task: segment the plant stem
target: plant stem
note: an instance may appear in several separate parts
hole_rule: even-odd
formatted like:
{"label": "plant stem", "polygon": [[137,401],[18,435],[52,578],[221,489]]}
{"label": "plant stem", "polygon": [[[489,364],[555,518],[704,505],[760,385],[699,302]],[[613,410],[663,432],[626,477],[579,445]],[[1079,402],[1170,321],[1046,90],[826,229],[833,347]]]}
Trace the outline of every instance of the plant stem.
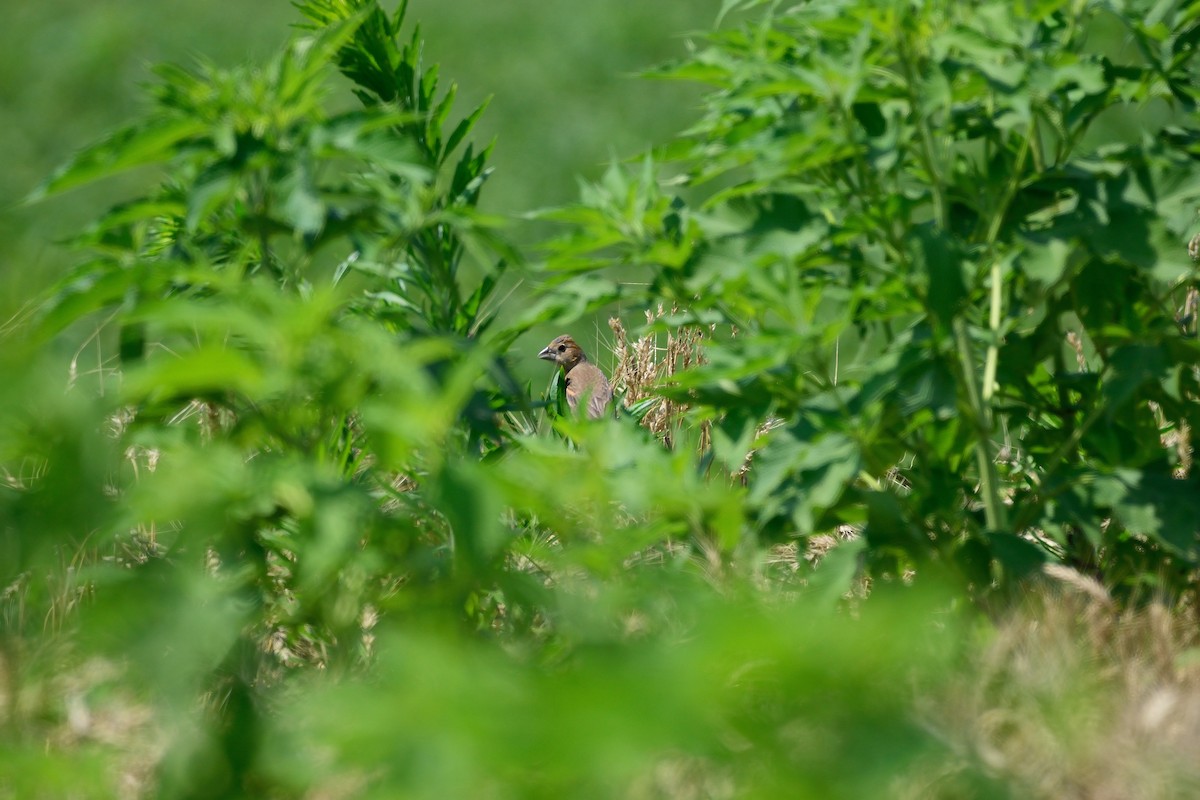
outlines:
{"label": "plant stem", "polygon": [[917,77],[911,54],[908,32],[902,28],[897,41],[900,62],[903,70],[910,108],[920,138],[921,146],[918,152],[928,175],[934,207],[934,216],[939,227],[946,229],[948,221],[948,214],[942,177],[937,167],[933,138],[928,121],[920,109],[920,98],[917,89]]}
{"label": "plant stem", "polygon": [[973,356],[965,322],[961,317],[955,320],[955,333],[968,389],[968,397],[976,414],[980,438],[976,453],[980,464],[981,486],[984,496],[988,527],[994,531],[1007,528],[1006,510],[999,495],[999,480],[991,452],[991,440],[995,429],[992,405],[996,377],[1003,310],[1003,266],[995,247],[1008,208],[1017,192],[1026,160],[1030,151],[1031,141],[1037,134],[1035,122],[1031,120],[1002,195],[993,211],[987,234],[986,245],[990,263],[989,311],[988,322],[990,337],[985,355],[981,386],[976,388],[970,377],[973,373]]}
{"label": "plant stem", "polygon": [[978,440],[975,452],[984,504],[986,524],[989,530],[998,531],[1007,530],[1007,512],[999,493],[999,478],[992,452],[993,421],[990,403],[985,403],[980,390],[974,379],[974,359],[966,323],[963,317],[958,316],[952,324],[958,349],[964,383]]}
{"label": "plant stem", "polygon": [[[992,439],[994,424],[991,403],[998,359],[998,342],[1002,311],[1002,270],[993,248],[1007,207],[1016,191],[1029,143],[1026,136],[1015,168],[988,230],[988,244],[992,262],[991,273],[992,281],[989,323],[993,336],[986,355],[983,378],[980,385],[975,379],[975,360],[965,320],[961,315],[954,319],[953,328],[961,365],[962,375],[977,437],[976,457],[988,530],[1007,530],[1007,512],[1000,495],[998,474],[992,452]],[[907,32],[902,31],[898,41],[898,50],[908,89],[909,100],[921,143],[919,152],[930,181],[936,223],[945,231],[948,227],[948,210],[942,178],[937,168],[933,136],[927,118],[920,112],[915,70],[910,51]]]}
{"label": "plant stem", "polygon": [[990,273],[991,286],[990,295],[989,328],[992,334],[986,351],[981,393],[981,401],[990,413],[995,384],[995,378],[998,365],[998,355],[1002,308],[1002,270],[1000,260],[993,256]]}

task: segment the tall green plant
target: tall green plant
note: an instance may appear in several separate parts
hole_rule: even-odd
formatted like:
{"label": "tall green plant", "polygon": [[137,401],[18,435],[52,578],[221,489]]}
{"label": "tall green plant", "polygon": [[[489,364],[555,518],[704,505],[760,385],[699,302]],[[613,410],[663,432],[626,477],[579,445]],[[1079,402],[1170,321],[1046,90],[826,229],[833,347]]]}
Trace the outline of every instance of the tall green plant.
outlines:
{"label": "tall green plant", "polygon": [[[487,323],[486,303],[511,252],[493,230],[494,223],[474,212],[479,192],[488,175],[487,148],[477,153],[467,140],[482,106],[445,132],[455,90],[437,98],[437,69],[422,66],[418,38],[403,47],[396,39],[404,18],[404,5],[390,16],[372,2],[302,4],[311,31],[264,68],[160,67],[148,115],[80,153],[35,193],[34,200],[135,167],[156,164],[166,171],[165,180],[148,195],[116,206],[76,242],[97,255],[64,280],[43,309],[44,325],[54,331],[98,307],[118,303],[129,309],[143,297],[128,266],[154,260],[205,264],[216,270],[266,275],[284,287],[302,291],[353,275],[352,288],[362,293],[359,305],[400,330],[459,335],[477,334]],[[356,81],[362,109],[330,113],[324,107],[331,64]],[[479,257],[483,277],[467,288],[460,271],[468,251]],[[175,291],[204,289],[190,284]]]}
{"label": "tall green plant", "polygon": [[[327,29],[363,13],[367,15],[355,38],[338,49],[336,65],[355,85],[354,92],[367,109],[376,111],[399,107],[410,115],[398,131],[416,146],[422,161],[434,170],[433,193],[426,203],[422,224],[404,229],[403,260],[392,259],[386,247],[380,253],[369,248],[348,266],[371,273],[383,268],[402,291],[374,295],[374,316],[411,315],[414,311],[435,330],[477,335],[491,322],[484,308],[508,262],[517,256],[488,227],[495,224],[475,211],[481,189],[491,172],[487,165],[491,144],[477,151],[468,138],[487,104],[481,105],[450,128],[448,124],[457,90],[454,84],[440,97],[438,65],[424,65],[420,27],[415,27],[407,44],[398,45],[408,3],[404,0],[390,16],[376,3],[340,0],[313,0],[297,5],[317,30]],[[480,258],[485,269],[463,277],[464,256],[470,253]],[[396,240],[384,242],[395,247]]]}
{"label": "tall green plant", "polygon": [[[0,507],[0,543],[22,555],[5,575],[6,609],[30,594],[20,575],[60,558],[89,564],[76,588],[90,594],[76,638],[106,654],[127,653],[148,701],[176,734],[158,770],[165,796],[250,796],[265,784],[257,758],[265,700],[260,687],[288,666],[320,664],[341,671],[363,663],[364,615],[398,608],[461,609],[503,564],[502,539],[478,545],[488,531],[473,530],[450,486],[482,496],[481,480],[467,480],[481,437],[499,437],[490,398],[512,388],[493,354],[473,341],[489,324],[487,304],[511,252],[474,205],[487,174],[486,154],[466,142],[481,109],[448,128],[454,91],[437,99],[436,69],[422,66],[419,46],[398,41],[405,7],[389,15],[375,1],[301,5],[312,26],[263,68],[162,67],[145,117],[81,152],[41,188],[33,200],[136,167],[156,167],[162,178],[147,194],[112,208],[74,243],[88,257],[36,304],[33,325],[13,335],[93,345],[101,355],[98,371],[73,374],[75,393],[94,394],[63,434],[70,443],[77,428],[109,429],[124,455],[104,477],[53,447],[34,463],[107,498],[78,520],[83,532],[55,515],[35,552],[19,546],[38,537],[37,520],[20,509],[44,508],[60,482],[37,481]],[[362,108],[329,112],[329,83],[336,68],[356,83]],[[4,629],[4,652],[19,653],[26,625]],[[69,552],[71,543],[89,532],[89,553],[86,557]],[[2,666],[15,682],[25,673],[15,656]],[[11,465],[21,455],[6,445],[2,457]]]}
{"label": "tall green plant", "polygon": [[[952,564],[977,591],[1027,573],[1045,559],[1063,559],[1127,588],[1198,563],[1196,477],[1161,437],[1196,427],[1196,339],[1182,312],[1196,276],[1186,251],[1200,197],[1195,108],[1195,4],[865,2],[840,0],[768,7],[757,21],[711,36],[708,48],[659,75],[709,84],[704,119],[663,150],[658,160],[681,166],[685,193],[674,197],[655,180],[655,171],[614,171],[576,206],[549,214],[571,228],[550,250],[550,265],[562,278],[622,266],[594,295],[678,304],[677,321],[737,332],[709,348],[710,364],[688,371],[661,391],[721,420],[714,434],[714,455],[735,468],[758,445],[749,485],[760,532],[770,536],[807,535],[845,522],[863,527],[874,573],[892,574],[916,564]],[[786,423],[760,442],[754,432],[772,415]]]}
{"label": "tall green plant", "polygon": [[[173,735],[153,779],[162,796],[258,796],[286,783],[270,772],[264,731],[295,671],[319,668],[346,679],[371,667],[376,628],[432,627],[447,639],[493,636],[553,660],[610,633],[611,618],[574,614],[575,602],[652,550],[675,571],[702,573],[686,547],[667,563],[665,542],[677,540],[729,551],[738,540],[743,520],[738,492],[708,489],[687,458],[663,450],[634,426],[563,424],[576,444],[506,433],[505,447],[480,447],[501,438],[491,396],[522,401],[506,378],[496,343],[481,336],[507,248],[473,207],[486,174],[485,155],[466,142],[478,111],[449,128],[450,95],[436,97],[436,69],[423,67],[418,42],[399,39],[403,14],[363,1],[301,5],[311,26],[264,69],[161,68],[147,117],[82,152],[42,189],[49,194],[135,166],[156,166],[164,175],[158,188],[112,210],[76,242],[88,259],[43,298],[30,333],[33,341],[96,347],[101,368],[76,373],[71,395],[84,401],[61,449],[43,448],[55,491],[77,479],[98,502],[85,518],[90,549],[71,588],[88,594],[67,628],[81,651],[119,659],[138,696]],[[67,517],[45,514],[53,535],[30,528],[30,509],[53,509],[53,492],[0,496],[0,546],[16,551],[32,536],[47,544],[3,574],[9,582],[53,562],[80,535]],[[363,108],[329,113],[326,82],[335,67],[352,82]],[[79,429],[107,432],[104,464],[70,459]],[[608,612],[667,615],[633,589]],[[0,436],[2,466],[19,459],[27,440]],[[17,653],[27,627],[5,628],[4,648]]]}
{"label": "tall green plant", "polygon": [[[399,41],[405,7],[388,14],[375,2],[302,4],[309,31],[263,68],[161,67],[147,116],[79,154],[39,191],[47,195],[136,166],[157,165],[166,175],[146,196],[119,204],[74,243],[92,256],[43,298],[36,324],[41,337],[87,321],[98,326],[89,338],[111,354],[98,372],[101,390],[118,399],[121,434],[140,452],[173,452],[178,465],[225,456],[240,482],[199,485],[195,500],[239,513],[231,530],[195,505],[150,504],[120,522],[153,526],[201,514],[179,543],[193,553],[207,549],[249,568],[247,590],[260,592],[290,620],[288,631],[315,631],[317,639],[352,654],[347,635],[370,592],[361,577],[343,603],[327,584],[360,563],[398,571],[408,544],[382,559],[365,558],[357,549],[370,532],[380,493],[402,503],[418,476],[444,469],[447,452],[499,438],[490,398],[512,388],[501,364],[467,342],[488,325],[487,300],[496,286],[508,247],[473,209],[486,174],[486,155],[465,142],[482,108],[446,130],[454,91],[437,100],[436,68],[422,66],[418,40]],[[327,82],[334,67],[353,80],[363,108],[333,113],[326,110]],[[316,496],[344,499],[346,520],[320,514],[304,523]],[[478,281],[461,273],[469,254],[477,256]],[[395,413],[377,415],[370,408],[383,395]],[[164,497],[185,499],[167,484]],[[235,452],[247,463],[234,470]]]}

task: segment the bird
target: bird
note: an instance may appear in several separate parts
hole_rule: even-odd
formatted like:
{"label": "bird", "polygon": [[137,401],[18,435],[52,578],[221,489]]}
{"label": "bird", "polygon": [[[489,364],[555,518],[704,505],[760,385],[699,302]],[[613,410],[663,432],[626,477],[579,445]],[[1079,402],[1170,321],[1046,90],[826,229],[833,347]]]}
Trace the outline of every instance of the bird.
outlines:
{"label": "bird", "polygon": [[596,419],[604,415],[613,397],[612,387],[600,368],[590,362],[578,344],[568,334],[557,337],[537,355],[541,359],[555,362],[561,369],[565,381],[567,401],[572,413],[576,413],[581,400],[586,398],[588,418]]}

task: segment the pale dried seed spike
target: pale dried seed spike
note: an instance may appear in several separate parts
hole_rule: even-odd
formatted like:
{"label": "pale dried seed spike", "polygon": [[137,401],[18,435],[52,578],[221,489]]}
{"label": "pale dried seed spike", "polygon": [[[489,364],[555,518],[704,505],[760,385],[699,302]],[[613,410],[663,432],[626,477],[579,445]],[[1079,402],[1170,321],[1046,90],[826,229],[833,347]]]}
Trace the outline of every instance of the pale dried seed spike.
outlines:
{"label": "pale dried seed spike", "polygon": [[1106,607],[1112,607],[1112,598],[1102,584],[1097,580],[1063,564],[1050,563],[1043,565],[1043,573],[1067,586],[1071,587]]}

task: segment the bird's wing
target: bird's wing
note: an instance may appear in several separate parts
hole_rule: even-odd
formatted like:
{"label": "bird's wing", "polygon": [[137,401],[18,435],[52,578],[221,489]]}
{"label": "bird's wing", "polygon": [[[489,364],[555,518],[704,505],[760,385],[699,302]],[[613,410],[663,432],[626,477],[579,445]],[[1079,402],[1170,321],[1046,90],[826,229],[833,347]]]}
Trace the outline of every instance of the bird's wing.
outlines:
{"label": "bird's wing", "polygon": [[574,413],[578,406],[581,398],[588,396],[587,413],[590,418],[597,418],[603,415],[613,396],[611,386],[601,371],[593,365],[585,363],[571,371],[566,390],[569,407]]}
{"label": "bird's wing", "polygon": [[588,405],[588,414],[590,418],[598,418],[604,415],[613,397],[613,392],[611,386],[605,378],[601,374],[599,383],[590,397]]}

